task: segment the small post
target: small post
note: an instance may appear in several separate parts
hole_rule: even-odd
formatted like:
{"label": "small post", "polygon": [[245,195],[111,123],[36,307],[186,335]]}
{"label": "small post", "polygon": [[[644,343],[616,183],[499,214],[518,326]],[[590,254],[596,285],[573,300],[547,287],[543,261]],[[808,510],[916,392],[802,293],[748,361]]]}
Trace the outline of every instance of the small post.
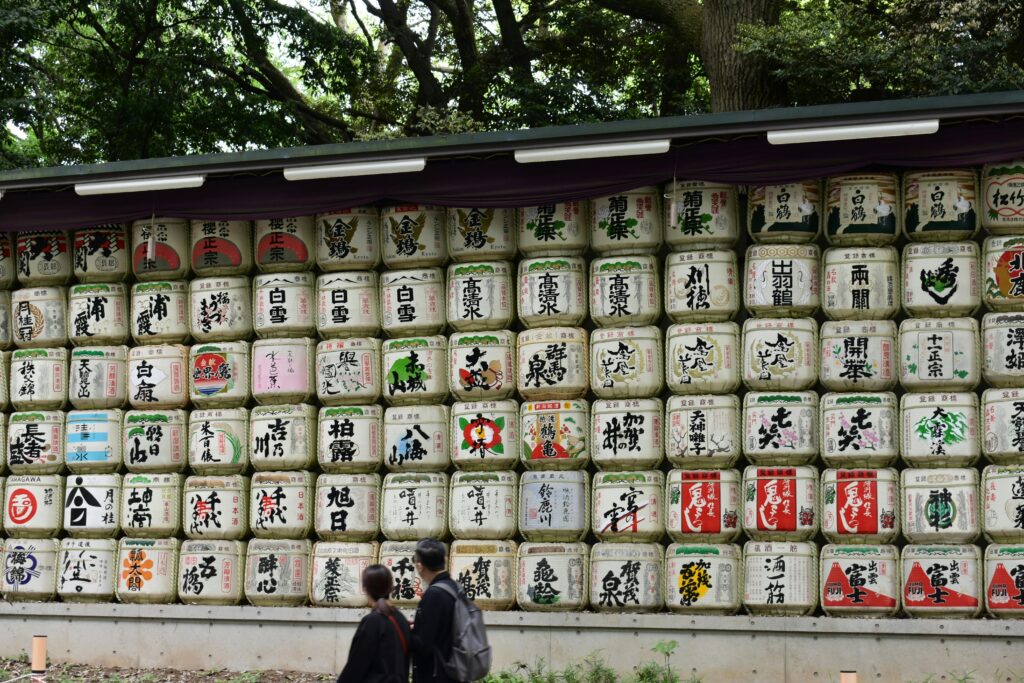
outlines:
{"label": "small post", "polygon": [[857,683],[858,679],[857,672],[853,671],[841,671],[840,674],[839,683]]}
{"label": "small post", "polygon": [[45,677],[47,666],[46,662],[47,658],[47,636],[43,635],[34,635],[32,641],[31,670],[31,683],[45,683]]}

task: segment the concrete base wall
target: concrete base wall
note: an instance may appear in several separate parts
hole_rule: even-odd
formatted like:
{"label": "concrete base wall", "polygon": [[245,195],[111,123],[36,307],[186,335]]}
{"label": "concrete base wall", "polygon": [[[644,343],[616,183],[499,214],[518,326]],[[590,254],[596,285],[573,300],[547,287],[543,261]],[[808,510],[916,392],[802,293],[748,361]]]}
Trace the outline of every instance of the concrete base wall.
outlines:
{"label": "concrete base wall", "polygon": [[[1019,621],[897,620],[840,619],[817,617],[707,617],[670,615],[540,614],[516,612],[486,613],[496,671],[543,659],[554,668],[579,662],[590,653],[599,653],[607,664],[624,673],[643,663],[661,660],[651,649],[660,641],[676,640],[680,643],[671,661],[685,676],[694,671],[708,683],[740,680],[801,683],[837,681],[841,670],[857,670],[860,682],[883,681],[953,680],[951,674],[974,670],[975,681],[1018,681],[1024,674],[1024,623]],[[51,660],[111,666],[248,670],[268,668],[337,673],[347,659],[351,635],[364,611],[347,609],[225,607],[45,603],[36,604],[0,603],[0,656],[15,656],[30,649],[32,634],[47,634]]]}

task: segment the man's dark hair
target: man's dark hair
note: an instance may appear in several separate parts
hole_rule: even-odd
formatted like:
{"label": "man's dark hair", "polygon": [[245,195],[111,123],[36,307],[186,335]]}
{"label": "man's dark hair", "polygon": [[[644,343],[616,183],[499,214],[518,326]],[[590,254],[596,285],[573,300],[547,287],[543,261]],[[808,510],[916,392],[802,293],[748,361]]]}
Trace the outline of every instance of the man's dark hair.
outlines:
{"label": "man's dark hair", "polygon": [[446,555],[446,550],[444,544],[437,540],[432,538],[426,538],[420,540],[417,544],[414,553],[414,559],[422,563],[425,568],[432,572],[438,572],[444,570]]}

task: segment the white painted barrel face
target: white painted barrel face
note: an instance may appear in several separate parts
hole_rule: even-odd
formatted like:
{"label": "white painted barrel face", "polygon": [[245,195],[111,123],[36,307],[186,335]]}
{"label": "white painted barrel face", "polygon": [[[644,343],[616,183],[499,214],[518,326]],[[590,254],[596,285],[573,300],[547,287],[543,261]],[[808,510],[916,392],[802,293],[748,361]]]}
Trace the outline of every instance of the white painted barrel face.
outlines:
{"label": "white painted barrel face", "polygon": [[190,236],[189,221],[185,219],[161,217],[153,217],[134,221],[131,226],[132,272],[138,281],[169,280],[186,278],[190,271]]}
{"label": "white painted barrel face", "polygon": [[376,474],[323,474],[316,478],[314,530],[320,539],[332,541],[373,541],[380,531],[379,508],[382,479]]}
{"label": "white painted barrel face", "polygon": [[589,407],[586,401],[580,400],[560,401],[527,401],[521,404],[520,420],[521,454],[523,466],[528,469],[581,469],[586,467],[590,457],[588,445],[589,433]]}
{"label": "white painted barrel face", "polygon": [[823,535],[832,543],[848,545],[853,544],[884,544],[896,542],[899,538],[901,516],[899,506],[900,497],[899,484],[899,475],[896,470],[891,469],[827,469],[822,472],[821,483],[821,522]]}
{"label": "white painted barrel face", "polygon": [[601,329],[592,332],[590,343],[590,390],[602,399],[628,398],[649,398],[659,395],[664,385],[663,341],[660,329],[653,326]]}
{"label": "white painted barrel face", "polygon": [[751,315],[769,317],[802,317],[815,315],[820,307],[820,249],[814,244],[789,244],[785,245],[753,245],[748,247],[744,261],[746,274],[744,300],[746,309]]}
{"label": "white painted barrel face", "polygon": [[117,580],[115,593],[118,600],[123,603],[162,604],[175,602],[177,598],[178,558],[180,541],[176,538],[148,539],[123,538],[119,543],[116,570]]}
{"label": "white painted barrel face", "polygon": [[197,474],[215,475],[220,474],[240,474],[248,468],[250,459],[249,430],[250,416],[247,408],[221,408],[202,410],[193,410],[189,415],[189,430],[188,441],[189,467]]}
{"label": "white painted barrel face", "polygon": [[899,569],[900,552],[894,545],[865,546],[835,545],[829,544],[821,549],[820,581],[821,585],[820,600],[823,611],[830,616],[865,617],[891,617],[897,614],[900,606],[901,580]]}
{"label": "white painted barrel face", "polygon": [[816,536],[819,526],[818,509],[818,470],[811,466],[781,467],[763,467],[749,466],[744,471],[743,481],[744,491],[744,506],[743,527],[748,536],[754,541],[806,541]]}
{"label": "white painted barrel face", "polygon": [[419,406],[401,406],[386,408],[384,415],[384,463],[388,470],[394,472],[419,472],[444,471],[450,464],[449,428],[450,424],[449,407],[442,405],[423,405]]}
{"label": "white painted barrel face", "polygon": [[981,182],[983,202],[980,213],[982,225],[992,235],[1019,234],[1024,228],[1024,211],[1021,211],[1024,186],[1024,167],[1019,160],[985,165],[981,173]]}
{"label": "white painted barrel face", "polygon": [[668,388],[675,394],[732,393],[740,387],[740,327],[732,322],[672,325],[668,328],[665,365]]}
{"label": "white painted barrel face", "polygon": [[519,406],[514,399],[491,401],[456,402],[450,407],[451,421],[450,443],[453,465],[462,470],[490,470],[511,469],[519,459],[517,449],[519,442]]}
{"label": "white painted barrel face", "polygon": [[307,603],[309,595],[311,542],[307,540],[288,540],[254,539],[248,543],[246,554],[245,579],[244,587],[246,600],[254,606],[300,606]]}
{"label": "white painted barrel face", "polygon": [[670,611],[685,614],[735,614],[742,606],[743,573],[742,564],[742,552],[737,544],[672,543],[666,550],[665,569],[665,591],[666,605]]}
{"label": "white painted barrel face", "polygon": [[981,305],[981,250],[975,242],[929,243],[909,244],[903,249],[903,306],[908,315],[923,317],[956,317],[973,315]]}
{"label": "white painted barrel face", "polygon": [[74,285],[68,289],[67,335],[72,344],[79,346],[87,346],[109,344],[124,344],[128,338],[128,323],[129,313],[126,286],[122,283],[95,283]]}
{"label": "white painted barrel face", "polygon": [[787,616],[811,614],[818,607],[818,552],[815,543],[800,542],[758,541],[751,540],[744,545],[744,588],[743,605],[752,615]]}
{"label": "white painted barrel face", "polygon": [[758,391],[798,391],[812,388],[818,379],[818,363],[819,351],[817,322],[810,318],[788,318],[770,319],[748,318],[743,325],[743,372],[742,379],[747,388]]}
{"label": "white painted barrel face", "polygon": [[132,410],[125,413],[124,426],[122,431],[124,440],[122,452],[125,465],[129,472],[150,473],[183,472],[187,464],[187,411],[179,410]]}
{"label": "white painted barrel face", "polygon": [[57,593],[62,602],[111,602],[114,596],[118,570],[116,563],[117,555],[117,541],[110,539],[67,538],[60,541],[58,560]]}
{"label": "white painted barrel face", "polygon": [[1024,572],[1024,549],[1016,545],[992,544],[986,548],[984,559],[985,577],[985,608],[989,616],[1000,618],[1020,618],[1024,613],[1024,589],[1019,578]]}
{"label": "white painted barrel face", "polygon": [[755,243],[803,243],[814,242],[820,233],[822,221],[822,182],[816,179],[775,185],[753,185],[748,188],[748,234]]}
{"label": "white painted barrel face", "polygon": [[589,368],[588,332],[582,328],[566,327],[550,327],[528,330],[519,334],[517,340],[517,386],[520,396],[527,400],[582,398],[591,387]]}
{"label": "white painted barrel face", "polygon": [[419,405],[443,402],[448,396],[448,373],[447,366],[448,356],[447,339],[442,336],[430,336],[385,340],[382,345],[382,367],[383,371],[382,386],[384,398],[391,405]]}
{"label": "white painted barrel face", "polygon": [[457,540],[451,544],[450,574],[453,580],[459,583],[466,595],[479,607],[484,610],[508,610],[515,604],[517,589],[517,544],[511,541]]}
{"label": "white painted barrel face", "polygon": [[121,474],[73,474],[66,477],[63,506],[63,530],[72,538],[116,538],[120,530],[122,483]]}
{"label": "white painted barrel face", "polygon": [[391,269],[414,267],[433,267],[442,266],[447,258],[447,239],[446,210],[442,207],[426,205],[407,204],[381,208],[380,218],[383,264]]}
{"label": "white painted barrel face", "polygon": [[250,345],[244,341],[225,342],[197,344],[191,347],[189,355],[189,393],[192,404],[198,408],[213,408],[217,407],[236,408],[244,406],[250,398]]}
{"label": "white painted barrel face", "polygon": [[596,252],[607,255],[622,254],[653,254],[659,250],[663,242],[663,225],[664,217],[661,206],[661,194],[657,186],[644,186],[610,195],[590,199],[590,240],[592,249]]}
{"label": "white painted barrel face", "polygon": [[825,250],[823,260],[822,308],[828,318],[834,320],[865,320],[886,319],[894,317],[900,311],[900,255],[895,247],[864,247],[833,247]]}
{"label": "white painted barrel face", "polygon": [[983,529],[985,537],[992,542],[1008,544],[1024,542],[1024,467],[1019,466],[988,465],[983,471],[981,484]]}
{"label": "white painted barrel face", "polygon": [[328,272],[355,270],[373,270],[381,263],[381,214],[375,206],[345,208],[334,212],[317,215],[315,219],[316,240],[315,253],[316,263],[321,271]]}
{"label": "white painted barrel face", "polygon": [[350,338],[322,341],[317,345],[316,358],[316,378],[317,396],[322,405],[329,406],[373,403],[381,397],[381,379],[380,340],[375,338]]}
{"label": "white painted barrel face", "polygon": [[320,467],[325,473],[375,472],[383,461],[383,408],[378,405],[362,405],[360,406],[326,407],[320,409],[318,421],[317,458]]}
{"label": "white painted barrel face", "polygon": [[895,393],[829,393],[821,397],[820,437],[821,455],[826,465],[833,467],[884,467],[892,465],[899,456],[899,409]]}
{"label": "white painted barrel face", "polygon": [[936,468],[932,469],[906,469],[901,472],[903,534],[910,543],[970,543],[976,540],[981,533],[979,493],[979,474],[976,468]]}
{"label": "white painted barrel face", "polygon": [[361,588],[361,577],[366,568],[377,561],[378,545],[375,541],[365,543],[320,541],[313,544],[311,564],[310,602],[313,606],[358,608],[366,605],[367,599]]}
{"label": "white painted barrel face", "polygon": [[448,477],[442,473],[390,473],[385,476],[382,489],[381,532],[390,541],[414,541],[423,538],[444,538],[447,534],[447,499]]}
{"label": "white painted barrel face", "polygon": [[0,288],[8,290],[14,285],[16,273],[16,262],[13,256],[14,252],[14,243],[13,236],[9,233],[0,238]]}
{"label": "white painted barrel face", "polygon": [[984,240],[984,255],[982,277],[982,298],[987,307],[994,311],[1008,311],[1019,310],[1024,298],[1024,257],[1024,238],[1017,236],[990,236]]}
{"label": "white painted barrel face", "polygon": [[[0,348],[7,349],[12,345],[12,317],[11,294],[10,289],[0,291]],[[3,241],[0,237],[0,252],[3,248]]]}
{"label": "white painted barrel face", "polygon": [[663,407],[661,400],[657,398],[646,399],[598,400],[591,405],[592,430],[591,435],[591,451],[593,460],[600,470],[623,470],[654,469],[660,466],[664,456],[663,440],[664,432],[662,423]]}
{"label": "white painted barrel face", "polygon": [[459,263],[450,265],[447,270],[447,301],[446,312],[448,325],[460,332],[503,329],[511,326],[514,314],[513,266],[509,262],[495,261],[491,262]]}
{"label": "white painted barrel face", "polygon": [[997,388],[1014,388],[1024,383],[1024,313],[986,313],[982,319],[983,377],[986,383]]}
{"label": "white painted barrel face", "polygon": [[979,322],[972,318],[920,318],[903,320],[899,334],[900,364],[900,382],[904,389],[915,392],[934,391],[972,391],[980,381],[982,365],[979,338]]}
{"label": "white painted barrel face", "polygon": [[247,220],[222,220],[202,219],[191,221],[191,262],[194,273],[200,277],[245,275],[253,268],[253,234],[252,223]]}
{"label": "white painted barrel face", "polygon": [[588,598],[589,568],[589,546],[584,543],[526,542],[519,545],[517,562],[518,566],[517,596],[516,601],[521,610],[538,612],[579,611],[586,607]]}
{"label": "white painted barrel face", "polygon": [[131,291],[131,313],[129,323],[129,329],[134,340],[140,344],[184,343],[190,335],[189,322],[189,284],[185,281],[158,281],[156,282],[140,282],[133,285]]}
{"label": "white painted barrel face", "polygon": [[303,538],[309,535],[313,527],[314,513],[314,475],[309,471],[264,471],[254,473],[251,482],[249,508],[249,526],[256,539],[278,539]]}
{"label": "white painted barrel face", "polygon": [[739,310],[741,303],[739,288],[740,277],[735,250],[688,250],[669,254],[665,260],[664,306],[667,316],[676,323],[719,322],[729,321]]}
{"label": "white painted barrel face", "polygon": [[375,272],[345,271],[343,272],[322,274],[317,280],[317,330],[322,338],[334,338],[370,336],[377,337],[381,330],[381,318],[379,298],[378,276]]}
{"label": "white painted barrel face", "polygon": [[68,351],[62,348],[51,349],[17,349],[10,355],[9,386],[9,395],[12,406],[17,410],[59,410],[66,405],[68,390]]}
{"label": "white painted barrel face", "polygon": [[449,341],[448,383],[451,394],[458,400],[500,400],[513,398],[516,387],[516,333],[506,330],[496,330],[485,332],[456,333],[452,335]]}
{"label": "white painted barrel face", "polygon": [[128,238],[126,225],[119,223],[97,225],[75,231],[73,235],[73,269],[76,280],[83,283],[120,282],[126,278],[130,267],[130,256],[127,248]]}
{"label": "white painted barrel face", "polygon": [[577,326],[583,324],[587,314],[588,293],[586,264],[582,258],[567,256],[559,256],[547,258],[527,258],[520,261],[518,268],[518,319],[528,328],[552,326]]}
{"label": "white painted barrel face", "polygon": [[160,538],[176,536],[182,529],[183,476],[177,473],[165,474],[152,474],[130,473],[123,476],[121,499],[120,524],[125,536],[133,538]]}
{"label": "white painted barrel face", "polygon": [[223,277],[196,278],[190,282],[190,329],[192,337],[199,342],[229,341],[249,338],[252,333],[252,288],[248,277]]}
{"label": "white painted barrel face", "polygon": [[422,334],[440,334],[444,329],[447,322],[445,281],[444,272],[439,268],[393,270],[382,273],[380,277],[380,301],[383,332],[390,337],[404,337]]}
{"label": "white painted barrel face", "polygon": [[461,540],[513,540],[517,531],[517,492],[518,476],[512,471],[479,472],[459,471],[452,474],[449,498],[449,528],[454,538]]}
{"label": "white painted barrel face", "polygon": [[698,180],[680,180],[667,184],[664,189],[663,205],[664,209],[666,242],[673,251],[701,248],[731,248],[738,239],[742,231],[737,190],[736,186],[712,183]]}
{"label": "white painted barrel face", "polygon": [[967,168],[918,171],[903,173],[904,235],[912,241],[949,241],[971,239],[977,232],[979,224],[978,170]]}
{"label": "white painted barrel face", "polygon": [[734,469],[714,470],[690,470],[674,469],[669,472],[666,487],[666,531],[672,540],[682,544],[705,543],[728,543],[737,540],[742,530],[740,524],[740,498],[741,482],[740,473]]}
{"label": "white painted barrel face", "polygon": [[260,339],[254,342],[251,349],[252,365],[251,393],[257,403],[264,405],[290,404],[308,402],[315,396],[316,390],[314,369],[315,359],[315,342],[310,337],[282,339]]}
{"label": "white painted barrel face", "polygon": [[71,351],[68,380],[68,400],[75,409],[113,409],[123,407],[127,401],[127,368],[128,348],[124,346],[108,346],[106,347],[79,347]]}
{"label": "white painted barrel face", "polygon": [[300,403],[288,405],[256,406],[250,413],[248,449],[252,467],[258,471],[285,470],[299,470],[311,467],[316,458],[316,441],[317,409],[310,404]]}
{"label": "white painted barrel face", "polygon": [[[386,567],[392,572],[393,586],[389,602],[398,607],[407,608],[417,606],[425,589],[415,568],[414,559],[414,553],[417,541],[392,541],[381,542],[378,558],[378,563]],[[447,551],[447,543],[445,556],[446,560],[445,571],[450,560],[450,555]]]}
{"label": "white painted barrel face", "polygon": [[912,467],[957,467],[974,465],[981,453],[977,394],[970,393],[934,392],[906,394],[901,398],[902,456],[905,463]]}
{"label": "white painted barrel face", "polygon": [[259,272],[265,273],[310,270],[314,264],[317,253],[316,220],[314,216],[297,216],[293,217],[254,220],[254,248],[255,264]]}
{"label": "white painted barrel face", "polygon": [[980,614],[982,609],[983,571],[981,549],[974,545],[906,545],[903,550],[901,560],[903,587],[903,610],[912,617],[945,618],[974,617]]}
{"label": "white painted barrel face", "polygon": [[314,292],[315,278],[313,274],[308,272],[293,272],[257,275],[253,280],[254,295],[253,328],[257,337],[261,339],[280,338],[311,337],[315,334],[315,305]]}
{"label": "white painted barrel face", "polygon": [[664,598],[662,594],[665,552],[661,545],[654,543],[610,543],[601,542],[591,545],[590,564],[590,608],[599,612],[617,612],[621,613],[658,611],[664,607]]}
{"label": "white painted barrel face", "polygon": [[590,314],[594,323],[601,327],[639,326],[656,324],[660,318],[662,310],[660,292],[659,259],[655,256],[631,254],[626,256],[599,258],[590,263]]}
{"label": "white painted barrel face", "polygon": [[249,513],[250,477],[239,475],[217,476],[190,476],[185,481],[182,499],[182,527],[186,538],[201,540],[241,540],[249,535]]}
{"label": "white painted barrel face", "polygon": [[181,543],[178,576],[178,593],[182,603],[190,605],[237,605],[242,601],[245,576],[246,543],[238,540],[186,540]]}
{"label": "white painted barrel face", "polygon": [[660,540],[665,535],[664,507],[665,477],[662,472],[653,470],[630,472],[599,472],[593,477],[592,520],[592,531],[599,540],[611,542],[644,542]]}
{"label": "white painted barrel face", "polygon": [[70,254],[69,234],[62,231],[25,231],[16,234],[16,247],[17,279],[22,286],[31,287],[43,285],[61,285],[67,283],[73,272]]}
{"label": "white painted barrel face", "polygon": [[753,464],[768,466],[773,465],[800,465],[812,463],[819,453],[818,396],[815,392],[749,392],[744,396],[745,454]]}
{"label": "white painted barrel face", "polygon": [[15,346],[22,348],[57,347],[66,345],[68,341],[68,308],[66,288],[59,286],[44,287],[38,286],[16,290],[11,295],[11,305],[12,333]]}
{"label": "white painted barrel face", "polygon": [[129,352],[128,369],[129,390],[128,401],[134,409],[180,409],[188,405],[189,396],[188,347],[177,345],[134,346]]}
{"label": "white painted barrel face", "polygon": [[48,538],[8,538],[3,543],[3,571],[0,575],[0,590],[5,600],[12,602],[33,602],[52,601],[56,596],[56,579],[59,541]]}
{"label": "white painted barrel face", "polygon": [[876,246],[892,244],[902,233],[903,217],[901,210],[899,178],[897,173],[860,174],[852,173],[828,177],[826,191],[826,213],[825,236],[830,244],[839,246],[856,245],[867,245]]}
{"label": "white painted barrel face", "polygon": [[540,542],[580,542],[590,530],[590,489],[589,474],[585,471],[572,471],[528,471],[521,474],[519,489],[519,532],[527,541]]}
{"label": "white painted barrel face", "polygon": [[825,388],[834,391],[885,391],[893,389],[896,385],[898,360],[896,323],[889,321],[851,322],[847,321],[826,321],[820,329],[820,379]]}
{"label": "white painted barrel face", "polygon": [[457,208],[449,207],[446,212],[448,231],[447,240],[449,257],[455,262],[463,262],[502,259],[511,260],[515,258],[517,250],[518,210],[513,208],[485,208],[471,207]]}
{"label": "white painted barrel face", "polygon": [[581,201],[568,201],[523,208],[518,211],[518,244],[520,252],[527,258],[540,256],[570,254],[581,256],[589,244],[589,203]]}
{"label": "white painted barrel face", "polygon": [[1014,464],[1020,462],[1024,456],[1024,389],[998,389],[992,388],[985,391],[982,395],[981,409],[983,414],[984,428],[982,443],[982,453],[991,462],[997,464]]}
{"label": "white painted barrel face", "polygon": [[24,475],[39,474],[56,474],[62,472],[65,466],[64,435],[65,425],[65,415],[60,411],[12,412],[7,428],[7,463],[11,473]]}
{"label": "white painted barrel face", "polygon": [[667,458],[672,465],[686,469],[721,468],[731,468],[741,456],[743,441],[740,401],[737,395],[697,395],[693,396],[673,396],[667,401],[665,427],[666,431],[665,444]]}

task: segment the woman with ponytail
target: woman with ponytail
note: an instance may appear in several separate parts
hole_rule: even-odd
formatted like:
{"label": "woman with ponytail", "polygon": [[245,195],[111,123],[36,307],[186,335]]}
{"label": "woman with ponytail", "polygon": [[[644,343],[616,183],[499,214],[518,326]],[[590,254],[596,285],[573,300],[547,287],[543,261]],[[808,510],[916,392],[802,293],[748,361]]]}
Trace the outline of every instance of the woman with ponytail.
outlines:
{"label": "woman with ponytail", "polygon": [[336,683],[407,683],[409,679],[409,649],[411,641],[411,632],[407,621],[400,611],[392,607],[388,601],[393,585],[392,573],[386,566],[376,564],[368,567],[362,574],[362,588],[372,609],[361,621],[352,640],[348,662],[338,678]]}

